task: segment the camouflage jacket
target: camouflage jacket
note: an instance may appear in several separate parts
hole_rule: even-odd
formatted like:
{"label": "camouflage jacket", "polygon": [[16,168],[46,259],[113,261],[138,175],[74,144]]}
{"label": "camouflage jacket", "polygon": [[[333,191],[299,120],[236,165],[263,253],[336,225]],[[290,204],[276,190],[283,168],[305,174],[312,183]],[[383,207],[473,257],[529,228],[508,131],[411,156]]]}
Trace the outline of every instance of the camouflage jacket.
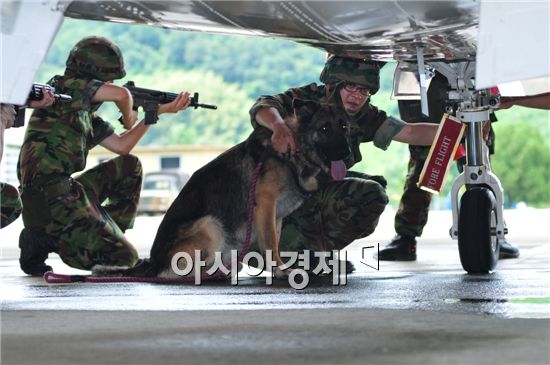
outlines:
{"label": "camouflage jacket", "polygon": [[[351,159],[345,162],[349,168],[361,160],[362,156],[359,147],[360,143],[372,141],[376,147],[386,150],[392,139],[402,128],[404,123],[397,119],[387,116],[385,112],[368,103],[360,113],[350,116],[351,122],[350,131],[352,155]],[[293,114],[293,100],[296,99],[317,101],[321,103],[327,103],[336,101],[337,105],[342,105],[338,93],[333,94],[337,96],[329,96],[326,85],[318,85],[314,83],[304,86],[290,89],[283,93],[272,96],[260,96],[250,110],[251,121],[254,128],[257,128],[258,124],[255,119],[256,114],[261,107],[273,107],[277,109],[283,118]]]}
{"label": "camouflage jacket", "polygon": [[66,177],[85,168],[88,151],[113,133],[114,128],[95,113],[100,104],[92,104],[91,100],[97,91],[104,83],[98,80],[84,79],[56,76],[47,83],[55,87],[57,92],[70,95],[72,99],[72,103],[57,103],[47,108],[34,110],[27,127],[18,162],[18,177],[21,184],[26,184],[38,177]]}

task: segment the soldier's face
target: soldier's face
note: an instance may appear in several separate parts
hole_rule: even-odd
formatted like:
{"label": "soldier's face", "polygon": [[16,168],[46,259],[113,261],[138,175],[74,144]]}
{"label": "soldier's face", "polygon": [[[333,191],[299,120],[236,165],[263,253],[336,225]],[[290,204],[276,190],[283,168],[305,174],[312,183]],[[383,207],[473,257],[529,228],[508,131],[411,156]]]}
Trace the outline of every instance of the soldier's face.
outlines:
{"label": "soldier's face", "polygon": [[353,115],[357,113],[366,105],[369,96],[368,92],[366,95],[360,88],[353,88],[342,87],[340,90],[340,97],[344,108],[349,115]]}

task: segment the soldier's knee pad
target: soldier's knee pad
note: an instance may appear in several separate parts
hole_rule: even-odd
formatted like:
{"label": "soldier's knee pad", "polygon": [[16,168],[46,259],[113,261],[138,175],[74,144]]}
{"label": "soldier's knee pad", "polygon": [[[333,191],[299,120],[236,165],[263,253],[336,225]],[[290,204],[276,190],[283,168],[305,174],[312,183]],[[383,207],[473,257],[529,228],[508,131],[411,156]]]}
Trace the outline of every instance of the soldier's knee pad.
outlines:
{"label": "soldier's knee pad", "polygon": [[371,202],[371,203],[384,206],[388,204],[389,200],[385,188],[381,184],[375,181],[371,180],[365,180],[360,183],[360,188],[357,193],[358,196],[361,200]]}
{"label": "soldier's knee pad", "polygon": [[331,207],[335,207],[332,213],[335,217],[331,217],[329,224],[331,228],[340,238],[349,243],[356,239],[367,236],[373,232],[377,225],[380,216],[384,210],[389,200],[385,190],[382,185],[373,180],[361,179],[350,179],[339,187],[340,196],[334,196],[335,202]]}
{"label": "soldier's knee pad", "polygon": [[382,212],[389,201],[389,200],[384,187],[379,183],[373,180],[358,178],[347,178],[338,184],[331,193],[333,199],[345,200],[350,204],[355,205],[361,209],[367,208],[374,212],[378,211]]}
{"label": "soldier's knee pad", "polygon": [[136,166],[141,166],[141,163],[138,157],[132,154],[127,154],[129,155],[125,155],[121,156],[123,159]]}
{"label": "soldier's knee pad", "polygon": [[129,154],[127,155],[119,156],[122,160],[123,167],[125,172],[131,173],[135,175],[142,175],[143,171],[141,162],[138,157],[134,155]]}

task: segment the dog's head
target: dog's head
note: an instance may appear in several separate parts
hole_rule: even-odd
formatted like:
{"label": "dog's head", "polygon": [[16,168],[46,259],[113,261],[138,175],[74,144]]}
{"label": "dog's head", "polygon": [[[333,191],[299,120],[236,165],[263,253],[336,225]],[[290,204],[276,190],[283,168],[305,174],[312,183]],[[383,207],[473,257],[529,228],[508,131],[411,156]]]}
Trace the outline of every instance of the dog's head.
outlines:
{"label": "dog's head", "polygon": [[294,100],[295,117],[286,122],[295,133],[299,151],[296,157],[302,161],[304,166],[300,174],[304,177],[316,175],[315,169],[329,174],[335,180],[342,180],[347,172],[346,166],[343,161],[350,157],[351,153],[349,142],[349,116],[338,106],[330,104],[322,104],[312,101]]}

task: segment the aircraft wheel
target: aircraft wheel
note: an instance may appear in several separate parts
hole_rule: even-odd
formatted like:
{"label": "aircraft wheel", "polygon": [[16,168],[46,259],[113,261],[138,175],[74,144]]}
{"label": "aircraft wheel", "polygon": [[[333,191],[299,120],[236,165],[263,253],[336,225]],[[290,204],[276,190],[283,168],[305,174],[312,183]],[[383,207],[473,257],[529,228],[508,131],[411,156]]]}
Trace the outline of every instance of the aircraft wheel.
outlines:
{"label": "aircraft wheel", "polygon": [[496,200],[492,191],[485,187],[473,187],[465,192],[462,197],[459,211],[458,234],[458,244],[461,263],[465,271],[469,273],[486,273],[491,271],[495,268],[498,258],[500,248],[496,234],[496,225],[497,219],[496,204]]}

